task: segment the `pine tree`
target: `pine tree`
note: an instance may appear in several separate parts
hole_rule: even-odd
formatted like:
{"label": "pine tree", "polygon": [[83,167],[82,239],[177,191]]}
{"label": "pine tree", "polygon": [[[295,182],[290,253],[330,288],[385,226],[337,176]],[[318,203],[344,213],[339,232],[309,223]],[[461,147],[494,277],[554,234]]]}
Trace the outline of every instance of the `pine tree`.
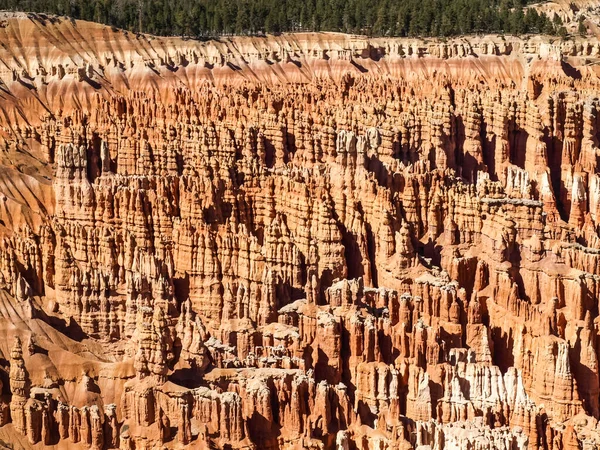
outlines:
{"label": "pine tree", "polygon": [[244,34],[254,31],[251,29],[250,20],[251,16],[250,11],[250,7],[246,1],[242,1],[238,7],[235,27],[235,32],[238,34]]}
{"label": "pine tree", "polygon": [[565,38],[568,36],[568,32],[566,28],[564,26],[560,26],[557,30],[557,35],[561,37],[561,38]]}
{"label": "pine tree", "polygon": [[578,29],[578,33],[582,36],[588,35],[587,34],[587,27],[584,22],[585,18],[583,17],[579,19]]}

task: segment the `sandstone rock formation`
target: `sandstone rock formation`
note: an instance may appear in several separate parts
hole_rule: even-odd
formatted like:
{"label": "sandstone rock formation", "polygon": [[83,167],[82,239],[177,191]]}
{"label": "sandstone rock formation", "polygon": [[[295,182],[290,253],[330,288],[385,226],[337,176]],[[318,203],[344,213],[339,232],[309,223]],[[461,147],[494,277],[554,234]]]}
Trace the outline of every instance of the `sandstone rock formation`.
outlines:
{"label": "sandstone rock formation", "polygon": [[48,17],[3,14],[0,29],[0,357],[0,441],[22,447],[90,448],[401,449],[592,449],[600,445],[599,303],[600,279],[599,71],[600,41],[489,37],[446,41],[364,38],[332,34],[300,34],[203,42],[136,35],[93,24]]}

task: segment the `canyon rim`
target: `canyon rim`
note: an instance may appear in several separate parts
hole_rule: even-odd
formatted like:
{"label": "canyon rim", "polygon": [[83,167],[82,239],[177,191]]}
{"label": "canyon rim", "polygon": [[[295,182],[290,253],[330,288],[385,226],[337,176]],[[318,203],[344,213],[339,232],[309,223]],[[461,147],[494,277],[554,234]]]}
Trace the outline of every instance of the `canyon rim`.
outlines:
{"label": "canyon rim", "polygon": [[592,37],[572,38],[489,36],[448,39],[369,38],[335,33],[301,33],[200,41],[136,34],[97,24],[38,14],[0,13],[0,444],[7,448],[140,449],[163,448],[393,450],[575,450],[600,448],[599,307],[600,283],[600,41]]}

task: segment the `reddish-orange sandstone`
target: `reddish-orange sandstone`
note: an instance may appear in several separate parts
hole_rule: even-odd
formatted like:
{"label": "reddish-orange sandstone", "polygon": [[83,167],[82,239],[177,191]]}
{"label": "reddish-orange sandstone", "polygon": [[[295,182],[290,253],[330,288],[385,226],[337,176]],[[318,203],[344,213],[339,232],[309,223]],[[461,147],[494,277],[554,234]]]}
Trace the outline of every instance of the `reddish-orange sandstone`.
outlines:
{"label": "reddish-orange sandstone", "polygon": [[570,450],[600,446],[599,311],[600,281],[600,71],[600,42],[594,39],[488,37],[450,40],[372,39],[335,34],[297,34],[203,42],[132,34],[90,23],[4,13],[0,27],[0,440],[17,448],[145,449],[182,448],[421,450],[495,449]]}

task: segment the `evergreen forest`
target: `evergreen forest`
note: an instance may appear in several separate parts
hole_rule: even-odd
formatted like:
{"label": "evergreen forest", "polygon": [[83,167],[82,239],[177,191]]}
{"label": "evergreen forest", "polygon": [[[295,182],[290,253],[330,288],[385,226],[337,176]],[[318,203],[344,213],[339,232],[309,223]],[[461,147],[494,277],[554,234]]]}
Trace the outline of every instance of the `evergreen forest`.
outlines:
{"label": "evergreen forest", "polygon": [[530,0],[0,0],[0,9],[54,14],[103,23],[128,30],[159,35],[175,35],[199,38],[236,34],[257,34],[293,31],[333,31],[374,36],[447,37],[459,35],[485,33],[526,34],[539,33],[565,36],[566,30],[558,16],[550,17],[526,7]]}

